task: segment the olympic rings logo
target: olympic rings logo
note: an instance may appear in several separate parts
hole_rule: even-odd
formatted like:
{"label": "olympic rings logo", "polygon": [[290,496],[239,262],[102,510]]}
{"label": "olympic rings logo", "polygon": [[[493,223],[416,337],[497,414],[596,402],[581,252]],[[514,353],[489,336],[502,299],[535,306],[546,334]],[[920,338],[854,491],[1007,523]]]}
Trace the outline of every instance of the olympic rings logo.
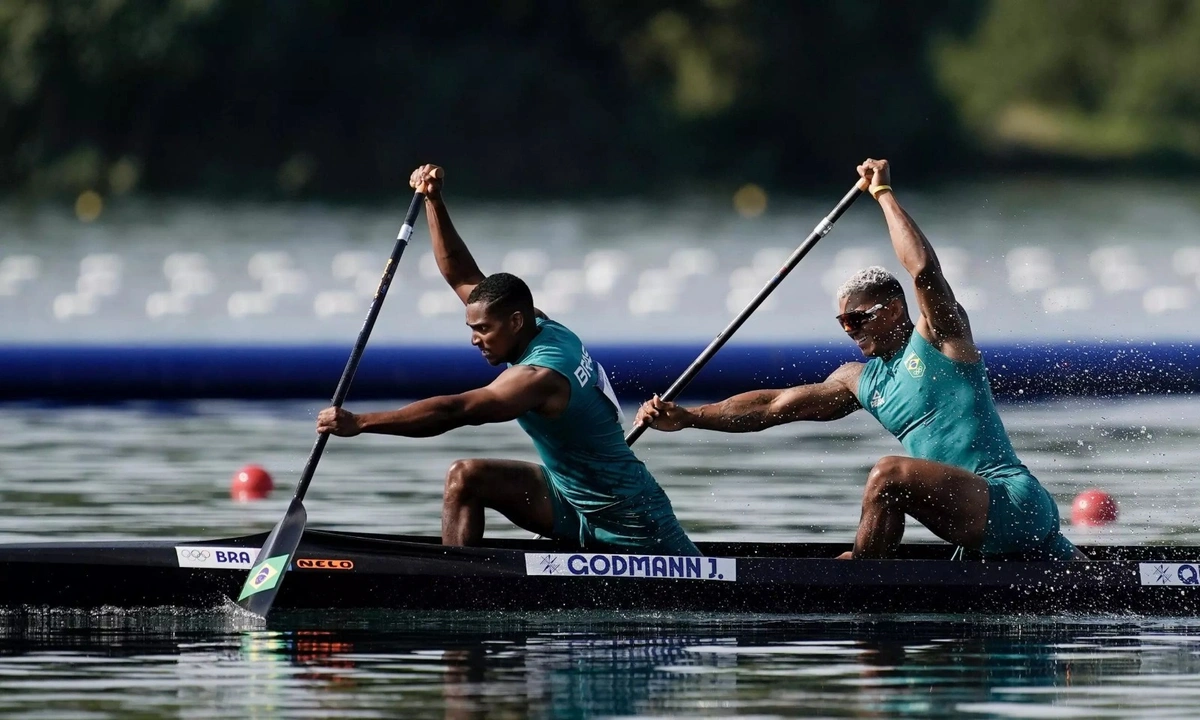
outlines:
{"label": "olympic rings logo", "polygon": [[180,548],[178,551],[181,557],[188,560],[205,561],[211,557],[211,554],[209,550],[201,548]]}

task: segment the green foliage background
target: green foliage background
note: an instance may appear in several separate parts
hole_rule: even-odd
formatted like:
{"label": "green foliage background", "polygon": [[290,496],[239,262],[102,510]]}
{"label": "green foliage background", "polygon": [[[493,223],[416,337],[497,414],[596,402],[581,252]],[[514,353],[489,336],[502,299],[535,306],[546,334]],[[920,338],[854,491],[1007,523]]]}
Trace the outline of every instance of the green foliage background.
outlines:
{"label": "green foliage background", "polygon": [[490,197],[587,195],[720,188],[751,181],[774,189],[799,190],[827,182],[839,186],[865,155],[888,156],[911,179],[1032,167],[1192,173],[1200,164],[1200,0],[911,0],[901,3],[847,0],[435,0],[423,3],[330,0],[0,0],[0,187],[35,195],[93,188],[107,194],[133,191],[227,196],[359,198],[396,192],[419,161],[447,165],[457,192]]}

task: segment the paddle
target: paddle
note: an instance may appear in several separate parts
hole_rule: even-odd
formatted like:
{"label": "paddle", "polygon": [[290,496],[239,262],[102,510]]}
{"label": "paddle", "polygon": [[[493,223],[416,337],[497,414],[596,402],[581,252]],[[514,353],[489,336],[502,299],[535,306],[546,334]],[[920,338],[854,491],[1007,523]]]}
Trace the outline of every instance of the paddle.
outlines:
{"label": "paddle", "polygon": [[[823,237],[830,231],[833,225],[850,206],[867,188],[867,179],[861,179],[839,202],[830,214],[825,217],[788,259],[782,268],[775,274],[738,315],[704,350],[701,354],[667,390],[660,398],[665,401],[673,401],[700,371],[811,249]],[[648,425],[636,425],[626,437],[627,445],[632,445],[647,429]]]}
{"label": "paddle", "polygon": [[[302,501],[314,475],[317,464],[329,438],[329,434],[320,434],[309,456],[294,496],[284,516],[270,533],[257,556],[237,602],[242,608],[265,618],[273,603],[303,534],[307,517]],[[333,396],[332,405],[339,408],[344,401],[396,270],[397,265],[406,247],[424,198],[422,193],[416,192],[412,200],[364,322]]]}

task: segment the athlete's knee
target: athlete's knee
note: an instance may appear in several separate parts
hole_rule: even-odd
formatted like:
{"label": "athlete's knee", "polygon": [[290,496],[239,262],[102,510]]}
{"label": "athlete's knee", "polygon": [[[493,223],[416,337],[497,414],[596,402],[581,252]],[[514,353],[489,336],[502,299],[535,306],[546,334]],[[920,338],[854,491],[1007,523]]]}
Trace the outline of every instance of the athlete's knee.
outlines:
{"label": "athlete's knee", "polygon": [[466,501],[474,496],[484,474],[484,462],[476,459],[461,459],[453,462],[446,473],[444,496],[447,501]]}
{"label": "athlete's knee", "polygon": [[908,458],[897,456],[885,456],[874,465],[868,475],[864,496],[864,504],[893,505],[902,504],[908,496]]}

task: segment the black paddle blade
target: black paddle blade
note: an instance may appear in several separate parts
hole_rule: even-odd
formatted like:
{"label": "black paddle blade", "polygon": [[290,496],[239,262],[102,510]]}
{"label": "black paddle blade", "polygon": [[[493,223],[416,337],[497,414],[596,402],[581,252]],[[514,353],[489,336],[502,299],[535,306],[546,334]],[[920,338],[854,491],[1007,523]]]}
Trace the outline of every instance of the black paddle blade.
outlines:
{"label": "black paddle blade", "polygon": [[282,583],[284,575],[291,565],[293,556],[301,540],[306,525],[307,513],[300,499],[294,497],[286,513],[269,535],[259,553],[238,598],[238,605],[248,611],[265,618],[270,610]]}

